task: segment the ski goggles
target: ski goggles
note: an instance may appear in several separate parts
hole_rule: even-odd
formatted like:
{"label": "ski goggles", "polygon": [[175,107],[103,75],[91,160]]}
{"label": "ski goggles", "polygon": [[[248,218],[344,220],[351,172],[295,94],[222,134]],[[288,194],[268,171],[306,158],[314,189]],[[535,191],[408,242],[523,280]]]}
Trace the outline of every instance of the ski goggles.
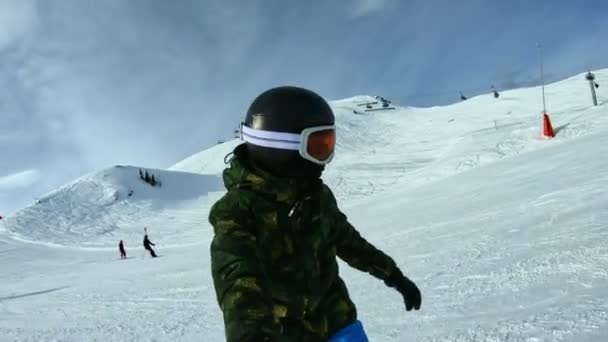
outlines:
{"label": "ski goggles", "polygon": [[301,157],[318,165],[326,165],[331,161],[334,155],[336,140],[335,125],[330,125],[313,127],[304,129],[300,134],[270,131],[254,129],[243,125],[242,130],[243,140],[254,145],[259,146],[284,150],[298,151]]}

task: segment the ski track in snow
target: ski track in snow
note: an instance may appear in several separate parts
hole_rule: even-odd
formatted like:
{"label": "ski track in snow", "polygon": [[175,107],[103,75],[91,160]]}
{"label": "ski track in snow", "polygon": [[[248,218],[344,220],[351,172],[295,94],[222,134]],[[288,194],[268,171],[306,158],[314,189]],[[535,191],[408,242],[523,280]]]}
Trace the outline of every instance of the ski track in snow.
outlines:
{"label": "ski track in snow", "polygon": [[[344,211],[367,239],[393,257],[407,275],[417,282],[423,293],[422,311],[407,313],[399,295],[377,280],[341,264],[340,269],[372,341],[608,341],[608,229],[608,106],[588,107],[588,86],[581,75],[548,86],[549,111],[559,137],[550,141],[540,137],[541,117],[538,108],[538,87],[503,92],[499,101],[488,94],[446,107],[408,108],[355,115],[351,110],[372,97],[361,96],[332,102],[336,113],[339,138],[337,156],[324,177],[336,193]],[[138,167],[119,166],[85,176],[45,196],[13,216],[0,221],[0,341],[223,341],[223,324],[211,280],[208,247],[212,234],[207,218],[210,207],[222,194],[220,174],[225,156],[240,142],[231,141],[194,155],[167,170],[149,170],[164,182],[162,188],[153,188],[138,179]],[[141,246],[144,225],[161,258],[151,259]],[[119,260],[117,242],[124,239],[129,259]],[[608,71],[598,71],[598,77],[608,77]]]}

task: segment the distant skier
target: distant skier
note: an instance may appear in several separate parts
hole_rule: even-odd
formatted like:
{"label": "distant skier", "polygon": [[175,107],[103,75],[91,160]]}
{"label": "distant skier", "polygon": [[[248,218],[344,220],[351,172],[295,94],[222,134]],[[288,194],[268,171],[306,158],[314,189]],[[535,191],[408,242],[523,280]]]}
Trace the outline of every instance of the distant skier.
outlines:
{"label": "distant skier", "polygon": [[119,248],[121,259],[127,259],[126,251],[124,245],[123,240],[120,240],[119,244]]}
{"label": "distant skier", "polygon": [[495,99],[498,99],[500,96],[499,92],[495,89],[494,85],[492,85],[491,88],[493,92],[493,95]]}
{"label": "distant skier", "polygon": [[[228,192],[210,209],[209,220],[215,230],[211,246],[211,270],[218,302],[223,314],[227,342],[286,342],[305,341],[309,342],[368,341],[362,324],[357,317],[357,310],[338,271],[338,257],[355,268],[379,279],[400,293],[406,310],[420,310],[421,294],[417,286],[404,275],[394,260],[364,239],[340,210],[332,191],[320,178],[325,167],[333,158],[336,141],[335,118],[331,108],[324,99],[312,91],[295,87],[279,87],[264,92],[255,99],[249,108],[243,128],[244,144],[237,146],[229,167],[222,175]],[[383,308],[365,308],[373,312]]]}
{"label": "distant skier", "polygon": [[143,243],[145,249],[150,252],[151,256],[153,257],[157,257],[156,253],[155,252],[151,247],[156,245],[150,241],[147,234],[147,228],[145,228],[145,233]]}

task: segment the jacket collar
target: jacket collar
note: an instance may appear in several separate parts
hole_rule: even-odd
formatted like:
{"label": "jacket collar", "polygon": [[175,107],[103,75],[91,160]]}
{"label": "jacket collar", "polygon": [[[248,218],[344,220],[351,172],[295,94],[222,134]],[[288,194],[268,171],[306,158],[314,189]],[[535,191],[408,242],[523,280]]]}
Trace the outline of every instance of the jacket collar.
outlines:
{"label": "jacket collar", "polygon": [[246,145],[243,144],[236,147],[234,151],[234,156],[229,163],[229,167],[223,171],[223,176],[224,184],[228,190],[237,189],[247,189],[255,192],[279,202],[291,204],[300,200],[308,194],[317,191],[321,188],[322,182],[320,178],[308,180],[278,177],[253,166],[247,154]]}

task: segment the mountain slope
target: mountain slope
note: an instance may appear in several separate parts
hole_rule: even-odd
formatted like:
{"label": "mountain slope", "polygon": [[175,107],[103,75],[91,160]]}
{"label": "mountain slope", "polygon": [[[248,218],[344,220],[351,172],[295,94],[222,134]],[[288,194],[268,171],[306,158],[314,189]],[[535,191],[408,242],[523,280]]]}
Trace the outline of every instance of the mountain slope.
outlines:
{"label": "mountain slope", "polygon": [[[540,88],[505,91],[497,101],[489,94],[443,108],[399,108],[386,112],[352,113],[371,97],[358,97],[332,102],[338,125],[339,152],[323,178],[338,193],[340,205],[360,232],[370,241],[393,257],[406,274],[416,281],[424,294],[421,312],[406,313],[399,295],[381,282],[341,264],[341,271],[372,341],[604,341],[608,339],[608,158],[608,106],[591,107],[588,86],[581,74],[547,87],[549,113],[559,131],[556,139],[541,138]],[[208,246],[212,235],[207,219],[209,207],[223,192],[218,175],[224,166],[223,159],[239,142],[231,140],[174,165],[173,171],[149,170],[163,180],[162,188],[153,188],[138,179],[138,168],[118,167],[85,176],[0,223],[0,340],[14,341],[49,340],[165,341],[184,340],[223,341],[222,315],[216,303],[210,271]],[[161,258],[151,260],[141,247],[142,226],[148,226]],[[130,260],[118,260],[117,240],[125,239]],[[597,71],[599,83],[606,83],[608,70]]]}
{"label": "mountain slope", "polygon": [[216,176],[150,169],[143,169],[148,173],[155,176],[160,185],[154,187],[140,179],[139,168],[124,166],[118,166],[87,175],[37,200],[35,204],[20,211],[15,216],[6,218],[4,227],[18,240],[56,246],[93,247],[99,248],[115,246],[120,239],[128,241],[139,241],[143,227],[147,226],[163,236],[167,243],[180,245],[194,234],[206,217],[209,205],[209,193],[223,191],[221,180]]}

